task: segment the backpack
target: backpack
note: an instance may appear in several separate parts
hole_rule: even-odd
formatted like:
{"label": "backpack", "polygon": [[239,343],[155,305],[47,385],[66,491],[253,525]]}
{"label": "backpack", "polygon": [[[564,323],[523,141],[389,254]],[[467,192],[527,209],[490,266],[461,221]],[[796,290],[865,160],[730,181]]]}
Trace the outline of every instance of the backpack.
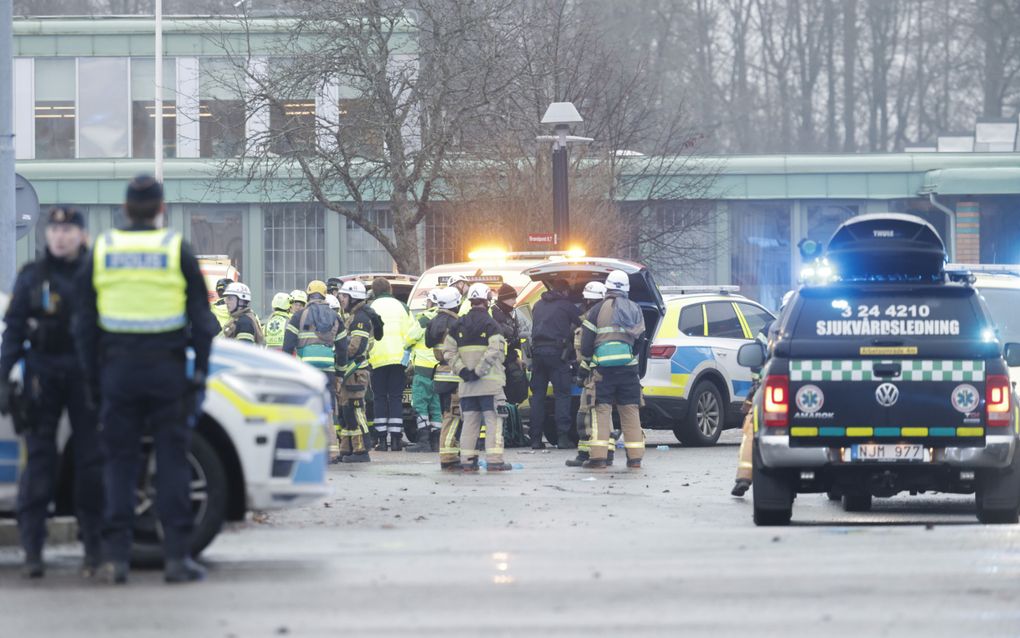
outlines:
{"label": "backpack", "polygon": [[523,447],[528,445],[528,440],[525,434],[522,420],[519,413],[517,406],[509,403],[504,405],[499,406],[500,415],[503,419],[504,448],[510,448]]}
{"label": "backpack", "polygon": [[514,404],[519,404],[524,402],[528,398],[529,384],[528,378],[521,361],[518,359],[505,365],[505,376],[506,380],[504,388],[504,392],[507,402]]}

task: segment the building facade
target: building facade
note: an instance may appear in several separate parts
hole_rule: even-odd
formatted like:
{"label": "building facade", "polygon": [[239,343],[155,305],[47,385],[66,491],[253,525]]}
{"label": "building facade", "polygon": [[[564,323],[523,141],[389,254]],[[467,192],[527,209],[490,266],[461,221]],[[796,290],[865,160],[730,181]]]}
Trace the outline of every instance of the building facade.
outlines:
{"label": "building facade", "polygon": [[[794,283],[800,267],[797,243],[806,237],[824,241],[844,219],[866,212],[907,212],[924,216],[946,237],[957,261],[1020,263],[1020,152],[918,152],[877,155],[787,155],[722,157],[683,162],[683,171],[712,171],[711,186],[696,204],[714,209],[694,266],[674,270],[638,249],[628,256],[646,261],[664,283],[733,283],[772,308]],[[273,292],[302,287],[311,279],[353,272],[392,271],[393,261],[374,238],[338,214],[310,201],[297,201],[283,180],[250,182],[229,166],[259,128],[281,124],[280,118],[341,118],[356,97],[341,87],[320,95],[290,96],[281,112],[252,113],[222,78],[233,68],[225,53],[249,42],[257,53],[248,64],[265,65],[285,29],[275,20],[247,25],[227,20],[166,19],[164,26],[163,148],[169,225],[183,234],[200,254],[229,254],[264,311]],[[121,204],[125,182],[137,173],[153,171],[155,106],[153,21],[139,18],[17,20],[15,24],[15,123],[18,172],[34,184],[42,207],[67,202],[84,207],[92,235],[122,223]],[[654,206],[668,225],[671,211],[690,202],[654,200],[642,188],[648,169],[639,159],[623,164],[621,206],[624,212]],[[453,237],[456,227],[445,213],[419,228],[426,266],[465,258]],[[43,245],[39,227],[18,242],[18,263],[31,259]],[[393,227],[384,202],[372,213],[384,230]],[[654,180],[660,187],[671,178],[668,162],[659,162]]]}

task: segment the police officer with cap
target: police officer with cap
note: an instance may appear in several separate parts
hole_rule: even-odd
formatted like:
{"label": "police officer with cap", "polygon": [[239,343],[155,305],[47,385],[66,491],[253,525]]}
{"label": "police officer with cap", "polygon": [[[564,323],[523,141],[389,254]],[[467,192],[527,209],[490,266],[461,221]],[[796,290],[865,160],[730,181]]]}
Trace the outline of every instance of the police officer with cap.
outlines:
{"label": "police officer with cap", "polygon": [[38,578],[45,574],[42,556],[48,508],[54,497],[60,461],[57,446],[57,430],[62,413],[67,410],[72,429],[71,452],[74,459],[74,502],[85,554],[81,575],[91,577],[99,566],[102,507],[102,462],[95,411],[88,400],[71,334],[71,313],[74,295],[74,276],[85,258],[87,238],[82,213],[74,207],[58,206],[50,210],[46,218],[46,249],[43,256],[23,268],[18,275],[5,317],[6,328],[0,350],[0,412],[11,412],[12,390],[8,380],[13,367],[21,360],[25,360],[21,399],[28,404],[27,412],[20,409],[15,424],[25,437],[26,462],[20,478],[17,505],[18,528],[25,555],[25,577]]}
{"label": "police officer with cap", "polygon": [[[100,395],[101,440],[105,454],[105,500],[101,577],[112,583],[126,583],[134,517],[135,489],[143,465],[140,451],[142,434],[152,434],[157,470],[157,506],[164,536],[165,582],[178,583],[203,579],[206,571],[190,557],[193,519],[190,491],[191,471],[187,458],[193,425],[201,405],[213,338],[220,328],[208,305],[204,280],[191,247],[175,232],[159,227],[165,208],[162,185],[149,175],[139,175],[128,184],[124,208],[131,225],[126,229],[109,231],[97,238],[91,255],[79,273],[78,286],[81,296],[74,331],[80,357],[95,391]],[[194,370],[188,371],[187,348],[194,349]]]}

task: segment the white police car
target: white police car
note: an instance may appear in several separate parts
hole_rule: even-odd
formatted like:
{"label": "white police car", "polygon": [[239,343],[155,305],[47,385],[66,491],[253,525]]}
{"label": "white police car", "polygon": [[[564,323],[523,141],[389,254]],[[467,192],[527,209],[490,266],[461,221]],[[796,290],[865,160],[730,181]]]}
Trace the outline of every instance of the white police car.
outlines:
{"label": "white police car", "polygon": [[739,427],[742,419],[740,407],[751,387],[751,371],[736,364],[737,351],[775,317],[761,305],[739,294],[737,286],[660,286],[666,306],[666,314],[650,346],[647,371],[642,380],[645,404],[642,419],[643,427],[651,429],[671,429],[682,443],[693,446],[714,445],[723,429]]}
{"label": "white police car", "polygon": [[[191,498],[195,515],[195,531],[191,550],[196,555],[213,541],[225,521],[242,519],[247,511],[275,509],[304,503],[327,495],[326,474],[328,445],[332,434],[331,407],[324,374],[286,355],[219,338],[214,341],[204,413],[195,430],[188,459],[192,469]],[[135,563],[152,563],[161,560],[161,531],[154,505],[154,456],[149,445],[145,445],[145,470],[137,487],[138,498],[132,558]],[[24,463],[24,448],[7,416],[0,419],[0,512],[14,512],[17,494],[17,482]],[[71,514],[73,510],[71,486],[73,459],[69,453],[62,455],[57,491],[56,514]],[[65,419],[58,436],[62,452],[70,432]],[[1,298],[0,313],[8,299]]]}
{"label": "white police car", "polygon": [[[986,304],[994,321],[1000,343],[1020,342],[1020,314],[1016,313],[1020,305],[1020,265],[958,264],[950,264],[946,266],[946,272],[960,272],[973,276],[973,287],[978,289]],[[1007,360],[1011,381],[1015,388],[1020,379],[1020,366],[1016,362]]]}

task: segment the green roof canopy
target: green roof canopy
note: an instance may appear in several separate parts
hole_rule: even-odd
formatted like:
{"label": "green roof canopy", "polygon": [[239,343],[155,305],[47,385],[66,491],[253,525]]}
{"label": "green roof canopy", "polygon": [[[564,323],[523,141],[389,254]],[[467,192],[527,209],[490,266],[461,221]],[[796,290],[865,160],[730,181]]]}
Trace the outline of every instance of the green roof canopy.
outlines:
{"label": "green roof canopy", "polygon": [[920,190],[920,194],[955,195],[989,195],[1020,194],[1020,165],[1011,167],[963,168],[952,168],[932,170],[925,173],[924,182]]}

